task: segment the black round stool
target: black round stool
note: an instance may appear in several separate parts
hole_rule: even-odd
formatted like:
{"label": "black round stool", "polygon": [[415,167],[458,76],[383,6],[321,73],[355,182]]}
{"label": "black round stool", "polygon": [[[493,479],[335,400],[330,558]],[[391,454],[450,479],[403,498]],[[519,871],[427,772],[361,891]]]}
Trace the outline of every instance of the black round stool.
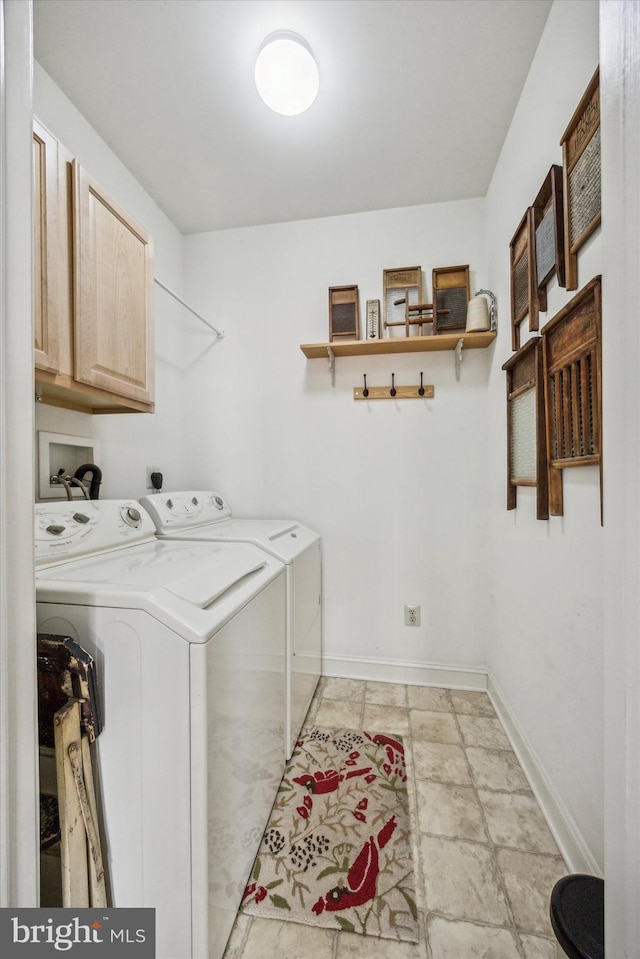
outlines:
{"label": "black round stool", "polygon": [[588,875],[574,874],[562,878],[554,886],[550,900],[550,920],[557,939],[569,959],[604,959],[604,880]]}

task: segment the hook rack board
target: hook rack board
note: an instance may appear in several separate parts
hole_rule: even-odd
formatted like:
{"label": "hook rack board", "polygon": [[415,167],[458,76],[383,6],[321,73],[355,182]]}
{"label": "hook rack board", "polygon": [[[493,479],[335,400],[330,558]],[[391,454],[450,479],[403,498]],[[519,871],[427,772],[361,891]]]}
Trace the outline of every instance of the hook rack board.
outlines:
{"label": "hook rack board", "polygon": [[364,387],[355,387],[353,391],[353,396],[354,400],[366,400],[391,399],[395,400],[402,399],[433,399],[435,394],[434,385],[423,385],[424,395],[419,394],[420,386],[399,386],[395,387],[395,395],[391,395],[391,388],[389,385],[383,386],[367,386],[368,395],[364,396]]}

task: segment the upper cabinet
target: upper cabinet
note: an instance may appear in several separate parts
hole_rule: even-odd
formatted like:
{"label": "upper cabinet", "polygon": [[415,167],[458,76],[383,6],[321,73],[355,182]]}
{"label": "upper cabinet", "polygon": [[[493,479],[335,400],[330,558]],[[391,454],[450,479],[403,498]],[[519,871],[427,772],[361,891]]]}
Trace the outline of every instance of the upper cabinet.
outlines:
{"label": "upper cabinet", "polygon": [[149,236],[40,123],[34,122],[33,145],[35,298],[34,309],[36,388],[43,402],[87,412],[153,412],[152,240]]}

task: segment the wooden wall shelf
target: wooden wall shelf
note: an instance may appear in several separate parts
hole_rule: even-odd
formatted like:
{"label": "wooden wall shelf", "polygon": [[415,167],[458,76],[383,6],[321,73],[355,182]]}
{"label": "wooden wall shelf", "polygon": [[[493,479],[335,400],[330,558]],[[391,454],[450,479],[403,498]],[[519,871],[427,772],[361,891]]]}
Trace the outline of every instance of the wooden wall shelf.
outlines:
{"label": "wooden wall shelf", "polygon": [[362,356],[378,354],[392,354],[416,352],[447,351],[454,351],[461,339],[464,349],[487,348],[496,337],[496,331],[466,333],[462,332],[412,337],[398,337],[375,340],[365,340],[335,341],[328,343],[301,344],[300,348],[307,358],[312,359],[320,358],[327,359],[331,350],[335,357],[348,356]]}

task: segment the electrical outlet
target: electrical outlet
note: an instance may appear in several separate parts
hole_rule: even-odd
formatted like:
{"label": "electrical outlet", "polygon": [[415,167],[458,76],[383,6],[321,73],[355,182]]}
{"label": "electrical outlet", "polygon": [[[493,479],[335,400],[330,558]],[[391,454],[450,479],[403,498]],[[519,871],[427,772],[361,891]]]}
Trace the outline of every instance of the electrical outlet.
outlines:
{"label": "electrical outlet", "polygon": [[421,609],[420,605],[404,605],[404,621],[406,626],[420,626],[421,618]]}
{"label": "electrical outlet", "polygon": [[146,467],[146,489],[153,490],[154,488],[153,484],[151,480],[151,474],[157,472],[161,472],[160,467]]}

